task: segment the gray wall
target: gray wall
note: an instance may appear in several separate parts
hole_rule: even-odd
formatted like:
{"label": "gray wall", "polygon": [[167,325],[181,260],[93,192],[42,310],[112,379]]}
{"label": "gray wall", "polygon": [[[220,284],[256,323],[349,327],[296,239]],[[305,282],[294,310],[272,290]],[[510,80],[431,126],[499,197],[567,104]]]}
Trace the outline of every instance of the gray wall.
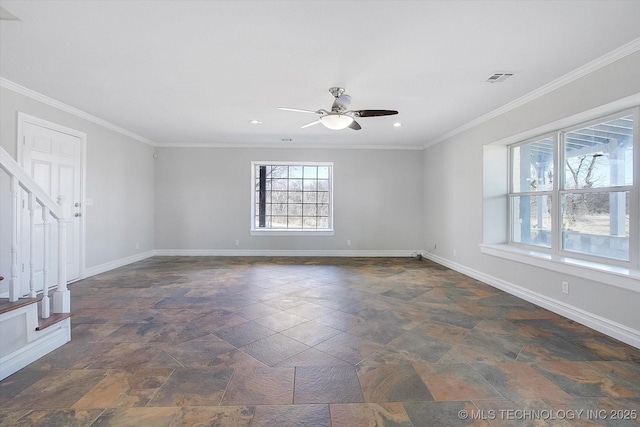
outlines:
{"label": "gray wall", "polygon": [[[16,159],[17,115],[19,111],[87,134],[86,177],[86,197],[94,200],[94,206],[86,207],[84,215],[86,223],[86,268],[92,268],[154,250],[154,176],[153,147],[80,117],[5,88],[0,88],[0,145]],[[2,203],[0,230],[0,267],[5,277],[10,275],[11,216],[8,207],[10,203],[8,180],[5,173],[0,173],[0,196]]]}
{"label": "gray wall", "polygon": [[567,280],[566,275],[498,258],[481,253],[480,244],[505,242],[506,229],[496,230],[492,227],[504,227],[505,213],[493,199],[498,194],[506,192],[506,168],[483,169],[483,155],[496,158],[496,153],[486,145],[603,105],[640,92],[640,52],[636,52],[520,107],[448,139],[424,151],[424,195],[425,248],[435,256],[464,268],[505,281],[566,305],[640,331],[640,317],[637,310],[640,305],[640,293],[576,277],[569,278],[572,292],[568,295],[561,294],[561,280]]}
{"label": "gray wall", "polygon": [[[159,148],[156,163],[156,249],[173,250],[264,250],[381,251],[419,250],[422,246],[423,227],[422,214],[422,152],[410,150],[370,150],[291,148],[278,149],[222,148]],[[303,236],[250,236],[251,161],[321,161],[334,163],[334,236]],[[351,240],[351,246],[347,246],[347,240]]]}

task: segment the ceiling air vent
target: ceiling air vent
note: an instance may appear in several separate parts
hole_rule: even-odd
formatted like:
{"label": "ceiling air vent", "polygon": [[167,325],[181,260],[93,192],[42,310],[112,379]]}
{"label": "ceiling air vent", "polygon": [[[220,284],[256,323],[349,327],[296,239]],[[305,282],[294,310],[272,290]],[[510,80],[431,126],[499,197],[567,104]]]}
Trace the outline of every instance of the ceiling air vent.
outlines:
{"label": "ceiling air vent", "polygon": [[496,72],[487,78],[485,81],[490,83],[503,82],[514,75],[514,73],[500,72]]}

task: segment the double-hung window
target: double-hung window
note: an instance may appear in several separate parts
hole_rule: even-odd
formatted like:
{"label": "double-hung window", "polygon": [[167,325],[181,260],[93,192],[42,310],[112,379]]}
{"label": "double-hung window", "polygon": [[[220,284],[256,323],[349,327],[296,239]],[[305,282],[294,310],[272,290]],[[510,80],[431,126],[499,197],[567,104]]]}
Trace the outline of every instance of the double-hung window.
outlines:
{"label": "double-hung window", "polygon": [[333,221],[332,215],[333,187],[332,163],[320,162],[252,162],[252,232],[305,232],[320,234],[332,231]]}
{"label": "double-hung window", "polygon": [[640,220],[640,193],[638,181],[638,108],[570,127],[510,146],[510,180],[509,191],[510,243],[525,245],[565,256],[589,260],[628,264],[637,268],[640,264],[639,246]]}

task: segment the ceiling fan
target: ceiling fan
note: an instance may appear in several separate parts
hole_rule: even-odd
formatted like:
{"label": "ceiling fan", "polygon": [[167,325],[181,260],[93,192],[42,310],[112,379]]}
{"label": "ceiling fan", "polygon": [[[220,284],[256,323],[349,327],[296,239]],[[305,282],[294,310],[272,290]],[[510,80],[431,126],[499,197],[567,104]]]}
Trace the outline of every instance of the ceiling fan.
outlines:
{"label": "ceiling fan", "polygon": [[349,110],[347,109],[351,101],[351,97],[344,93],[346,89],[339,87],[333,87],[328,90],[335,98],[330,111],[324,109],[320,109],[315,111],[295,108],[279,107],[282,110],[316,114],[320,116],[318,120],[304,125],[300,128],[306,128],[314,125],[321,124],[330,129],[335,130],[339,130],[349,128],[360,131],[361,127],[355,119],[359,117],[370,117],[394,115],[399,113],[395,110]]}

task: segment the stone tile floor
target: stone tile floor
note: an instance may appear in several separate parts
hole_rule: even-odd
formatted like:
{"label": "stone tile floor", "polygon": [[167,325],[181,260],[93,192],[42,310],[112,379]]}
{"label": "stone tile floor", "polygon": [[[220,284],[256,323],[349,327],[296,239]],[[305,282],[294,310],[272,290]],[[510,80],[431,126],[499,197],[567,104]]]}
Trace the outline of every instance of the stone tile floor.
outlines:
{"label": "stone tile floor", "polygon": [[640,424],[640,351],[581,325],[429,261],[394,258],[280,258],[154,257],[72,284],[72,341],[0,383],[0,426],[313,426],[351,427],[366,426],[628,426]]}

